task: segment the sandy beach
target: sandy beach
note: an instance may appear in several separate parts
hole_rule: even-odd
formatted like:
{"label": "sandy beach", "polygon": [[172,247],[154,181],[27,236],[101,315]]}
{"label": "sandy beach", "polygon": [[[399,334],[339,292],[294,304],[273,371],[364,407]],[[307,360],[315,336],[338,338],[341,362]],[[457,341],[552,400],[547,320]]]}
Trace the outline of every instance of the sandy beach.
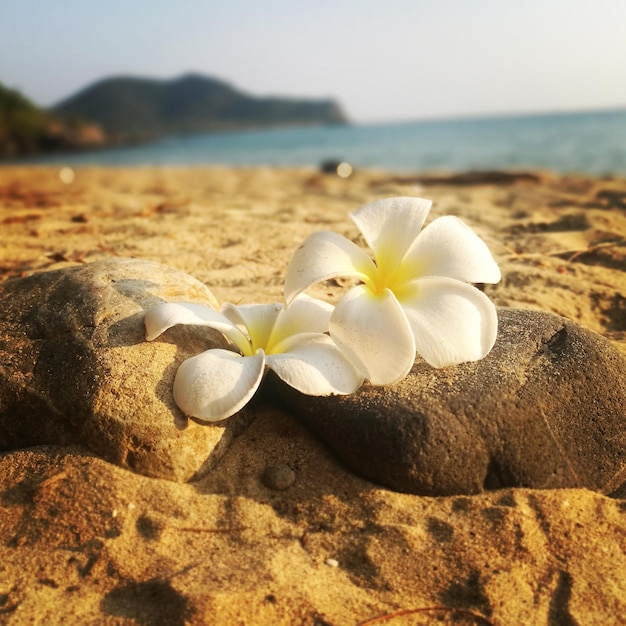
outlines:
{"label": "sandy beach", "polygon": [[[235,440],[215,469],[198,482],[182,484],[135,475],[75,448],[41,447],[0,453],[0,624],[305,624],[310,626],[364,624],[620,624],[626,612],[626,501],[579,489],[548,491],[510,488],[471,496],[426,498],[395,493],[350,474],[293,414],[261,406],[248,428]],[[458,215],[486,241],[502,269],[503,281],[484,290],[497,306],[547,311],[566,317],[605,337],[626,355],[626,180],[536,172],[451,175],[397,175],[381,171],[357,171],[347,180],[312,169],[148,168],[85,168],[63,173],[57,168],[1,167],[0,172],[0,291],[8,280],[118,256],[155,261],[189,273],[208,286],[221,303],[281,302],[284,273],[293,251],[312,231],[331,230],[360,241],[348,213],[373,200],[393,196],[419,196],[434,200],[429,220],[444,215]],[[295,471],[295,484],[282,491],[268,488],[261,479],[268,466],[287,465]],[[310,294],[336,302],[346,283],[336,279],[313,288]]]}

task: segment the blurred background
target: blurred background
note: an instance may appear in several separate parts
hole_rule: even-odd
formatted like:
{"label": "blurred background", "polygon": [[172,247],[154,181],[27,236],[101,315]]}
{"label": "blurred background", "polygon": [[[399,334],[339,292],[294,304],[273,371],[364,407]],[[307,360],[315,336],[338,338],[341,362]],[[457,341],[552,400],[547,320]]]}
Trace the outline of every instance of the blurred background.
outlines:
{"label": "blurred background", "polygon": [[347,161],[355,166],[400,169],[445,169],[537,167],[598,173],[626,173],[626,4],[623,0],[499,0],[388,0],[212,1],[84,0],[2,0],[0,7],[0,153],[5,159],[44,162],[135,164],[315,165]]}

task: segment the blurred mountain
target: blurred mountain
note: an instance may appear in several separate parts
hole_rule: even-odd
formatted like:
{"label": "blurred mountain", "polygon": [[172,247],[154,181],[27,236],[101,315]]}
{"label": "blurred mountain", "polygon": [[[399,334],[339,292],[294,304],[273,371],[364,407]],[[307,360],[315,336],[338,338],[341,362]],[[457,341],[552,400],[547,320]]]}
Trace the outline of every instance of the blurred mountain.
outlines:
{"label": "blurred mountain", "polygon": [[252,97],[219,80],[194,73],[170,80],[127,77],[111,77],[89,86],[52,107],[53,114],[66,119],[83,119],[95,122],[108,132],[124,140],[137,140],[150,139],[167,134],[200,132],[216,130],[289,125],[342,124],[347,121],[338,104],[332,100],[317,100]]}
{"label": "blurred mountain", "polygon": [[64,121],[37,106],[19,92],[8,88],[0,83],[0,157],[14,157],[56,150],[66,150],[92,147],[101,145],[107,142],[107,138],[100,128],[92,123],[81,121]]}

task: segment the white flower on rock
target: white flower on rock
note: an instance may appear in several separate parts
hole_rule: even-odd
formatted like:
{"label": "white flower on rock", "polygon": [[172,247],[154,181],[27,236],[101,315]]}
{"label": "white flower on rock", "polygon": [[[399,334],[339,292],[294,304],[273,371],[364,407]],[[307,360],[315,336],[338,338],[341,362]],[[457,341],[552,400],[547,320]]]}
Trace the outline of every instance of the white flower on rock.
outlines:
{"label": "white flower on rock", "polygon": [[285,382],[304,394],[315,395],[350,394],[362,384],[363,378],[326,333],[333,308],[330,304],[301,294],[288,307],[278,304],[263,304],[240,306],[225,304],[221,313],[207,306],[189,303],[163,303],[149,310],[145,316],[146,338],[151,341],[176,324],[204,325],[219,331],[230,341],[236,351],[221,349],[210,349],[183,362],[176,373],[173,392],[175,401],[185,414],[207,421],[219,421],[239,411],[252,397],[260,385],[266,368],[270,368]]}
{"label": "white flower on rock", "polygon": [[310,235],[294,254],[287,271],[284,293],[288,302],[314,283],[340,276],[356,278],[361,282],[342,297],[331,316],[329,330],[334,342],[373,384],[386,385],[402,379],[411,369],[417,352],[434,368],[482,359],[491,349],[497,336],[497,316],[495,306],[483,293],[469,283],[496,283],[501,279],[500,270],[485,243],[461,220],[453,216],[440,217],[422,229],[432,203],[425,199],[402,197],[380,200],[366,205],[350,215],[373,252],[373,259],[354,243],[335,233],[323,231]]}

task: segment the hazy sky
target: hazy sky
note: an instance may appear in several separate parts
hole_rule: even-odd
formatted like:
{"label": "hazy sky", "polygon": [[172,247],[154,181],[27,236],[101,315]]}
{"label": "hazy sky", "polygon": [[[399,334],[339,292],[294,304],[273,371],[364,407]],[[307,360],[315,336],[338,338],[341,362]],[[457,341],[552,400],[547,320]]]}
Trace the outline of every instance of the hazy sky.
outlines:
{"label": "hazy sky", "polygon": [[191,71],[217,76],[252,94],[337,98],[353,122],[420,119],[424,117],[582,109],[626,106],[626,0],[359,0],[0,0],[0,82],[19,90],[39,104],[50,105],[101,77],[119,74],[172,77]]}

